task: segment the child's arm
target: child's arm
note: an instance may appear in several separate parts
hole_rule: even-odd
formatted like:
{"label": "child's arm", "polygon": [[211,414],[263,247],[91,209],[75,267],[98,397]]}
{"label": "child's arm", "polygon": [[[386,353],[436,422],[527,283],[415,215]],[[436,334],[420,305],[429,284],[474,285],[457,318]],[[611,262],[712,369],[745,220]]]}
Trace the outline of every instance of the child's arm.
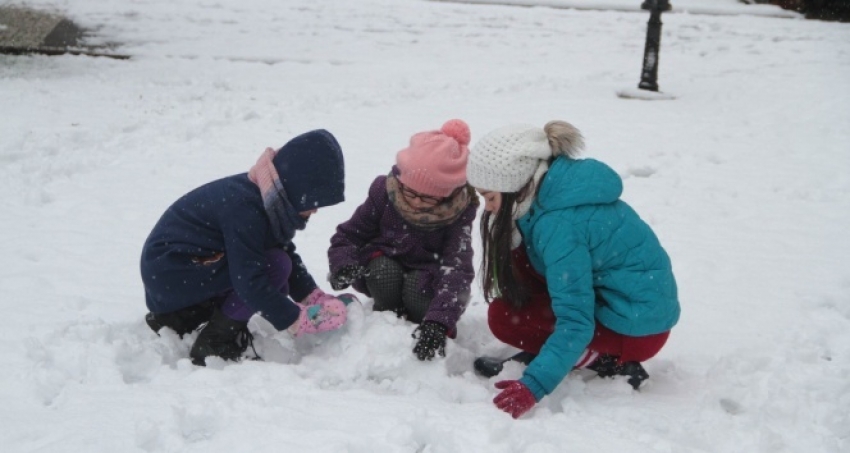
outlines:
{"label": "child's arm", "polygon": [[432,320],[445,326],[450,330],[454,329],[458,320],[469,302],[471,284],[474,278],[472,239],[472,223],[475,218],[477,205],[471,205],[456,222],[448,227],[442,252],[440,258],[440,273],[435,282],[436,293],[424,318],[425,321]]}
{"label": "child's arm", "polygon": [[366,265],[358,255],[359,250],[380,234],[379,222],[383,212],[389,202],[386,190],[386,176],[377,177],[370,187],[367,199],[355,211],[349,220],[339,225],[336,232],[331,239],[331,245],[328,251],[329,264],[332,274],[347,265]]}
{"label": "child's arm", "polygon": [[302,301],[314,290],[318,287],[314,279],[307,269],[300,255],[295,251],[296,246],[291,242],[284,247],[284,251],[288,254],[292,262],[292,271],[288,280],[290,295],[294,301]]}
{"label": "child's arm", "polygon": [[260,218],[264,219],[264,214],[248,208],[223,215],[220,223],[225,246],[225,255],[228,259],[230,278],[234,289],[241,299],[253,310],[265,318],[278,330],[283,330],[289,327],[297,320],[301,310],[288,296],[272,285],[268,270],[269,263],[265,251],[265,239],[268,232],[267,222],[253,222],[249,219]]}

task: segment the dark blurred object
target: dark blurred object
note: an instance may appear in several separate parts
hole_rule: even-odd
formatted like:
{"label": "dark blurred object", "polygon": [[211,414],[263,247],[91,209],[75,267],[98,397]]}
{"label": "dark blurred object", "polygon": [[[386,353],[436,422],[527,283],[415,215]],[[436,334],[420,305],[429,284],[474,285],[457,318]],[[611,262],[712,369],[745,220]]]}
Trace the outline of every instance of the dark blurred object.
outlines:
{"label": "dark blurred object", "polygon": [[662,11],[668,11],[672,9],[672,5],[670,4],[668,0],[644,0],[641,5],[641,9],[646,10],[652,10],[656,6]]}
{"label": "dark blurred object", "polygon": [[779,6],[785,9],[798,12],[804,14],[807,19],[813,19],[831,21],[850,22],[850,0],[770,0],[769,3]]}
{"label": "dark blurred object", "polygon": [[84,43],[89,32],[58,13],[37,10],[32,8],[0,5],[0,54],[21,55],[33,54],[56,55],[72,54],[77,55],[100,56],[119,59],[128,59],[129,55],[120,55],[109,52],[113,44],[98,46],[91,46]]}
{"label": "dark blurred object", "polygon": [[641,7],[650,11],[650,17],[648,22],[644,56],[640,82],[638,86],[639,89],[657,92],[658,90],[657,78],[662,24],[661,19],[662,12],[670,10],[671,6],[668,0],[645,0]]}

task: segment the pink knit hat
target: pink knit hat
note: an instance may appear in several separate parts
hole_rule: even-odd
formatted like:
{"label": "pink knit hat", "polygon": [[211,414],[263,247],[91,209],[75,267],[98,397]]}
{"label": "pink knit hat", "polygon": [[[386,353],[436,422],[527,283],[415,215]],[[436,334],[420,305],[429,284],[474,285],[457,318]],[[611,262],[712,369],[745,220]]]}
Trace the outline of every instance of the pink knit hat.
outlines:
{"label": "pink knit hat", "polygon": [[397,166],[400,172],[399,179],[401,183],[417,192],[437,197],[448,197],[454,190],[466,183],[466,170],[469,151],[470,133],[468,125],[462,120],[454,119],[446,122],[440,130],[417,133],[411,137],[410,145],[397,153]]}

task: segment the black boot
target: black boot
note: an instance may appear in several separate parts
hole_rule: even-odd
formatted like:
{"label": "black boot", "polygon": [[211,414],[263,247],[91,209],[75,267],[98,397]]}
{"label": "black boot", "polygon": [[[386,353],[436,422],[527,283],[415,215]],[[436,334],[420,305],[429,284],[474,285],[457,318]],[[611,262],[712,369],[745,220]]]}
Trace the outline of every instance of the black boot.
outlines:
{"label": "black boot", "polygon": [[636,391],[640,386],[649,376],[648,374],[639,362],[629,362],[619,363],[618,357],[605,354],[598,357],[591,365],[587,366],[587,368],[597,372],[599,377],[603,377],[625,376],[629,377],[627,381]]}
{"label": "black boot", "polygon": [[177,333],[181,338],[186,334],[193,332],[202,324],[209,321],[216,305],[213,301],[206,301],[199,304],[169,313],[154,313],[150,312],[146,315],[145,320],[149,327],[158,334],[159,330],[164,327],[168,327]]}
{"label": "black boot", "polygon": [[536,356],[536,354],[524,351],[522,351],[514,355],[505,359],[484,356],[476,359],[473,364],[474,371],[482,376],[489,378],[498,375],[503,369],[505,363],[509,361],[515,361],[528,366]]}
{"label": "black boot", "polygon": [[193,364],[200,366],[205,366],[205,358],[209,356],[217,356],[223,359],[237,361],[250,345],[253,350],[253,336],[247,328],[247,321],[233,320],[216,308],[208,324],[202,329],[191,349],[190,354]]}

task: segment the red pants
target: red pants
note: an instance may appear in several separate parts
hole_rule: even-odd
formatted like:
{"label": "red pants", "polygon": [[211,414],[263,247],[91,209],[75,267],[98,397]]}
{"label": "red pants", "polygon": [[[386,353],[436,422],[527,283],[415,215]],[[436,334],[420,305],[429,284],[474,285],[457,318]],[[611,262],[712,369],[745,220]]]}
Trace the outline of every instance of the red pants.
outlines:
{"label": "red pants", "polygon": [[[519,247],[513,254],[513,263],[518,272],[518,276],[531,292],[530,300],[520,309],[515,309],[507,302],[499,298],[494,299],[489,306],[488,315],[488,323],[492,332],[500,341],[525,351],[538,354],[543,345],[554,330],[555,316],[551,307],[551,300],[543,277],[536,273],[529,263],[523,247]],[[622,335],[607,328],[597,321],[593,337],[586,349],[602,354],[607,354],[619,357],[621,362],[635,361],[642,362],[654,357],[668,340],[669,332],[637,337]]]}

